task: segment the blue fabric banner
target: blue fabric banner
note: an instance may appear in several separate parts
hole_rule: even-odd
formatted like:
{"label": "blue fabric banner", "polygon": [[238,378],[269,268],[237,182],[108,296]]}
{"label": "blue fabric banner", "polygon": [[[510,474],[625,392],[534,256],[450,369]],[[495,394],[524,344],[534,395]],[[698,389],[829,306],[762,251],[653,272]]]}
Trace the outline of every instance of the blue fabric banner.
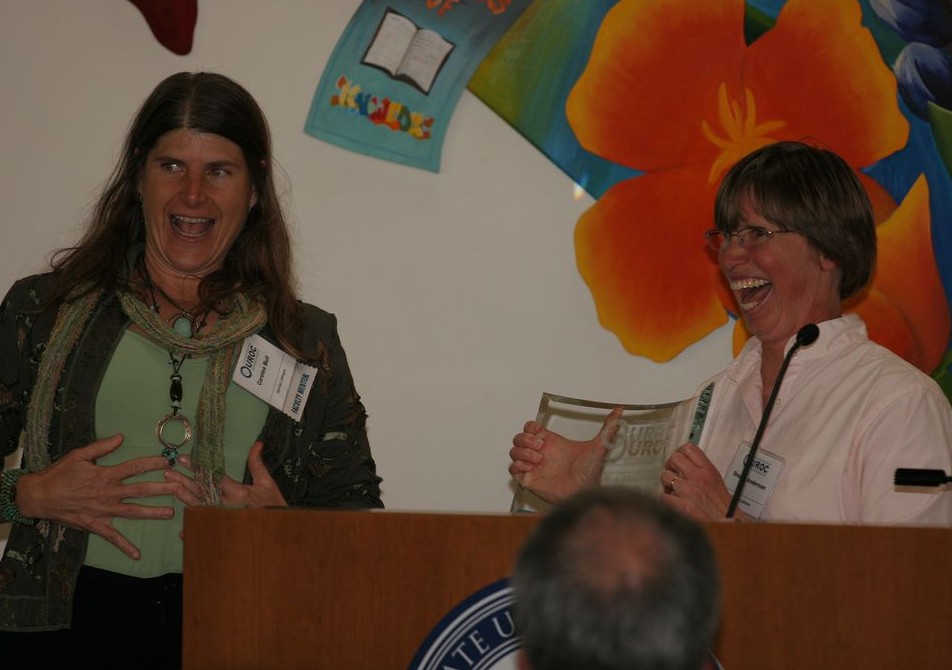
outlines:
{"label": "blue fabric banner", "polygon": [[364,0],[350,21],[331,56],[316,91],[305,126],[305,133],[350,150],[438,173],[442,146],[450,117],[467,82],[486,54],[532,0]]}

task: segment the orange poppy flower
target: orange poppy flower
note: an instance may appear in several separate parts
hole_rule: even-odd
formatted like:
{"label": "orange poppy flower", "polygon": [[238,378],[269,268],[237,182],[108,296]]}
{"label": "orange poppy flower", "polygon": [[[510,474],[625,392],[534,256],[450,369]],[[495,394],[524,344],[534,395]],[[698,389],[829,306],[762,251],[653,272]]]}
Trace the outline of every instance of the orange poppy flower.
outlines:
{"label": "orange poppy flower", "polygon": [[[567,99],[566,114],[579,142],[591,152],[644,173],[614,185],[579,219],[575,234],[577,264],[595,299],[601,324],[616,333],[627,350],[663,363],[726,322],[729,312],[738,313],[702,240],[703,231],[713,226],[713,199],[726,169],[746,154],[774,141],[809,139],[838,153],[857,169],[875,163],[904,147],[910,127],[898,108],[896,83],[868,30],[861,25],[861,9],[855,1],[788,0],[772,28],[748,46],[744,38],[744,0],[622,0],[605,16],[586,68]],[[922,368],[937,364],[949,334],[949,316],[928,238],[928,203],[920,198],[924,185],[916,187],[896,214],[901,218],[880,230],[880,265],[874,284],[856,308],[870,324],[871,337],[882,336]],[[883,188],[867,186],[881,220],[896,206]],[[916,238],[891,233],[893,227],[918,231]]]}

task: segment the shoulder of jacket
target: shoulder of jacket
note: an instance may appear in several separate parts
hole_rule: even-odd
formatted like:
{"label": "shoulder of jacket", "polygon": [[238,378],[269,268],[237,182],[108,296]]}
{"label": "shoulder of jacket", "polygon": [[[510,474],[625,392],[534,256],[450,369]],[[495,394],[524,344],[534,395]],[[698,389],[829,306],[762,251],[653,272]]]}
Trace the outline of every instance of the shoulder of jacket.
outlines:
{"label": "shoulder of jacket", "polygon": [[336,329],[337,320],[335,315],[312,304],[303,302],[299,302],[301,309],[301,316],[305,331],[327,332]]}

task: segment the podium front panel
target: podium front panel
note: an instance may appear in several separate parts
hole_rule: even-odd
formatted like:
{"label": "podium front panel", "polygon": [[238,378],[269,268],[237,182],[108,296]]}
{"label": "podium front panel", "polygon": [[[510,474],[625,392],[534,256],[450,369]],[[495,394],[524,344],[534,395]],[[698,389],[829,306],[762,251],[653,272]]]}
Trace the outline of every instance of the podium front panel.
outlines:
{"label": "podium front panel", "polygon": [[[190,508],[185,515],[184,667],[191,670],[293,668],[344,670],[369,668],[406,669],[428,635],[449,612],[477,591],[509,576],[518,548],[539,519],[538,515],[435,514],[380,511]],[[949,668],[952,645],[952,529],[898,528],[771,524],[713,523],[705,525],[716,551],[722,579],[723,611],[715,652],[727,670],[849,668]]]}

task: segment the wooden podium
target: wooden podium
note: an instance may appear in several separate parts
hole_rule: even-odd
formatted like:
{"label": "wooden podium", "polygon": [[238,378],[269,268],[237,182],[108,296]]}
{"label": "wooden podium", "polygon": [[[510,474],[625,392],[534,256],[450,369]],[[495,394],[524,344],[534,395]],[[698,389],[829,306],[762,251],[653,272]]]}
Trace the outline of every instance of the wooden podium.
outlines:
{"label": "wooden podium", "polygon": [[[379,511],[188,509],[185,516],[184,666],[187,670],[293,668],[342,670],[405,669],[435,625],[471,594],[509,575],[519,545],[539,519],[531,515],[438,514]],[[715,523],[707,525],[722,574],[723,614],[715,652],[727,670],[804,668],[923,669],[952,667],[952,529],[901,528]]]}

